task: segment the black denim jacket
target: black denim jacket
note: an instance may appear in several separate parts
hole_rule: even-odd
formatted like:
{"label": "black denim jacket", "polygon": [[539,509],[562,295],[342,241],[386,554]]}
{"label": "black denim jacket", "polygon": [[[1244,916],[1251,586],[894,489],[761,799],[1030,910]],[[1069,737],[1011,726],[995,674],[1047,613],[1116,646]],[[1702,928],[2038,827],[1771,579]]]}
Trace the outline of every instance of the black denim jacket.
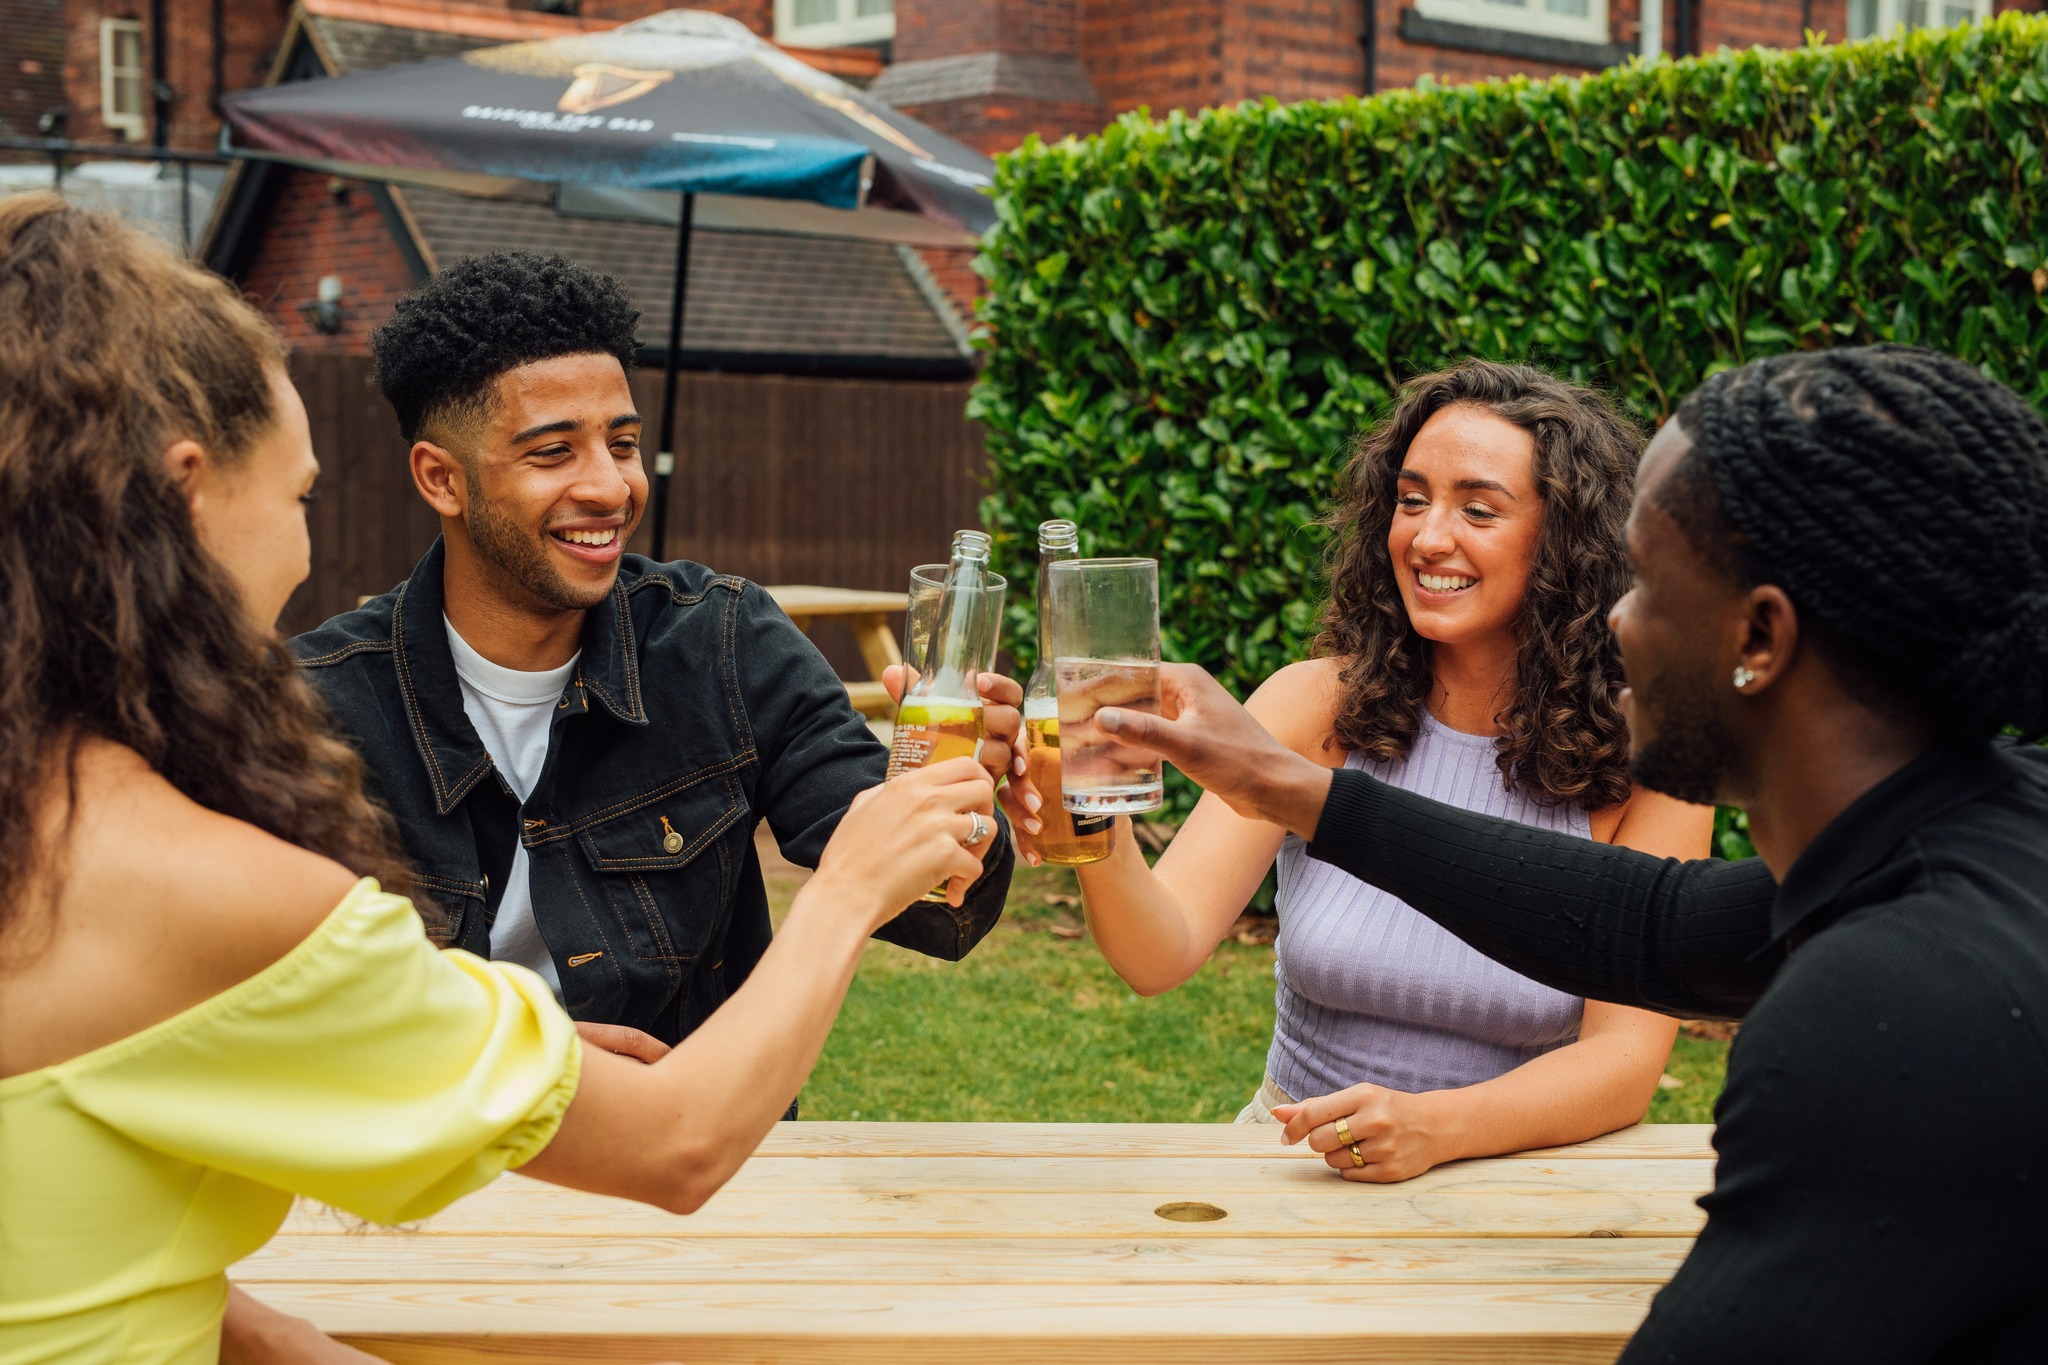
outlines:
{"label": "black denim jacket", "polygon": [[[293,640],[304,667],[367,765],[373,792],[394,813],[423,891],[448,914],[443,940],[484,956],[517,836],[526,845],[536,924],[554,960],[572,1017],[635,1026],[672,1044],[698,1026],[745,980],[770,940],[767,898],[752,837],[763,819],[790,860],[812,867],[853,796],[883,779],[888,755],[853,708],[829,664],[760,586],[686,562],[662,564],[627,554],[609,599],[588,613],[579,663],[555,714],[545,769],[523,807],[496,769],[464,711],[443,615],[443,548],[437,541],[404,585]],[[875,936],[941,959],[962,958],[997,922],[1008,890],[1013,860],[1005,824],[962,908],[919,903]]]}

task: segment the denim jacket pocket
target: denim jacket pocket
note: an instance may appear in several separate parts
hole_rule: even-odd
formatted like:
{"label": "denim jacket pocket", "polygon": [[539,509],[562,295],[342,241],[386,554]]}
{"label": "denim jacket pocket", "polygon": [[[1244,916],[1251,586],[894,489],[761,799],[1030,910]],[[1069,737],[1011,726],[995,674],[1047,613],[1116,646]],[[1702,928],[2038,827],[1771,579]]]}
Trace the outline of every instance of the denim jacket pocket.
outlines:
{"label": "denim jacket pocket", "polygon": [[479,880],[441,875],[421,870],[415,872],[416,900],[430,901],[439,914],[430,910],[421,915],[427,934],[436,947],[446,948],[462,944],[464,929],[483,913],[487,903],[487,885]]}
{"label": "denim jacket pocket", "polygon": [[638,957],[679,966],[694,961],[719,927],[730,892],[734,859],[725,845],[736,829],[743,830],[747,807],[737,776],[729,773],[691,784],[669,784],[577,823],[575,838],[616,921],[627,927]]}

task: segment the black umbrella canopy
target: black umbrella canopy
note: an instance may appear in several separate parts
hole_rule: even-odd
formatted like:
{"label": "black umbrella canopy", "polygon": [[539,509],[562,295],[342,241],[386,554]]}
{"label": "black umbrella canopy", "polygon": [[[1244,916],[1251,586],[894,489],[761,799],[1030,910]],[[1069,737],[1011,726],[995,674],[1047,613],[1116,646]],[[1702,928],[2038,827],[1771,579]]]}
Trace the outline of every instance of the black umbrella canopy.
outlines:
{"label": "black umbrella canopy", "polygon": [[519,180],[803,200],[839,208],[886,207],[978,234],[994,221],[989,159],[790,56],[727,16],[675,9],[607,31],[479,49],[454,58],[240,92],[223,97],[223,150],[277,159],[358,176],[492,194]]}
{"label": "black umbrella canopy", "polygon": [[324,169],[358,178],[435,186],[475,194],[502,194],[526,181],[605,189],[628,199],[664,191],[678,203],[677,251],[655,470],[653,533],[655,558],[666,556],[666,519],[691,228],[697,194],[808,202],[845,210],[889,210],[976,235],[995,221],[989,159],[784,53],[729,17],[674,9],[612,30],[478,49],[454,58],[235,93],[222,98],[224,152]]}

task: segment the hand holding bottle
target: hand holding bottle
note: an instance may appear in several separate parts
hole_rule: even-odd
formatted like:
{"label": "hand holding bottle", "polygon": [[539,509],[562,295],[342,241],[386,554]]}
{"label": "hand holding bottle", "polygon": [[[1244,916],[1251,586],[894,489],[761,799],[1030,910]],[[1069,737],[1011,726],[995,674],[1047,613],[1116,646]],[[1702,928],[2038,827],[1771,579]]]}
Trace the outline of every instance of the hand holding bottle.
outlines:
{"label": "hand holding bottle", "polygon": [[957,906],[982,870],[982,858],[997,835],[992,780],[976,761],[962,756],[910,771],[856,796],[825,849],[816,873],[799,894],[798,901],[857,906],[873,919],[868,931],[887,923],[931,887],[945,882],[947,903]]}

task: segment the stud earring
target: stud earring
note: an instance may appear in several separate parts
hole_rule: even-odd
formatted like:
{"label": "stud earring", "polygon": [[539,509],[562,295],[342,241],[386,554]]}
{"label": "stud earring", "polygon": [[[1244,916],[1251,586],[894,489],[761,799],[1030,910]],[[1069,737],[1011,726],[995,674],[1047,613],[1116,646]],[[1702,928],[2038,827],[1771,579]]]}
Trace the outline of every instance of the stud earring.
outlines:
{"label": "stud earring", "polygon": [[1754,680],[1756,674],[1746,667],[1736,666],[1733,675],[1733,684],[1736,689],[1741,690]]}

